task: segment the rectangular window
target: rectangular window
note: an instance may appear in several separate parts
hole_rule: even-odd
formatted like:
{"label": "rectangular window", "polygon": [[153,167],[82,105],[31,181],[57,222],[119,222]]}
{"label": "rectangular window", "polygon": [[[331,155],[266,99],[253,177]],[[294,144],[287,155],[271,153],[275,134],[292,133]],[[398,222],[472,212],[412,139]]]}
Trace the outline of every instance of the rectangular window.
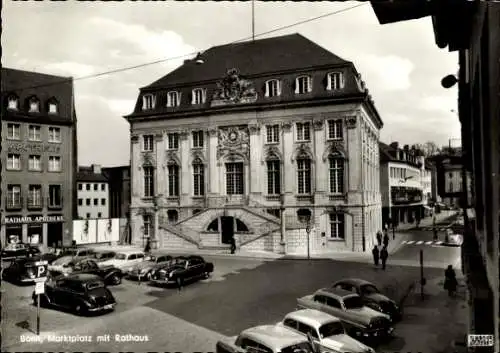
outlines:
{"label": "rectangular window", "polygon": [[102,213],[100,212],[98,212],[97,217],[100,218],[102,217]]}
{"label": "rectangular window", "polygon": [[83,199],[81,198],[78,199],[78,204],[79,206],[83,206]]}
{"label": "rectangular window", "polygon": [[7,170],[20,170],[21,168],[20,155],[18,154],[8,154],[7,165]]}
{"label": "rectangular window", "polygon": [[90,198],[86,198],[86,205],[89,206],[91,205],[91,199]]}
{"label": "rectangular window", "polygon": [[344,189],[344,163],[343,159],[339,158],[335,158],[331,157],[329,160],[329,173],[330,189],[330,193],[343,193]]}
{"label": "rectangular window", "polygon": [[148,94],[143,96],[143,110],[149,110],[154,108],[155,106],[155,98],[152,94]]}
{"label": "rectangular window", "polygon": [[100,186],[96,183],[94,183],[93,186],[94,191],[98,191],[98,186]]}
{"label": "rectangular window", "polygon": [[105,183],[101,183],[101,191],[105,191],[106,189],[106,184]]}
{"label": "rectangular window", "polygon": [[306,123],[296,123],[297,137],[297,141],[309,141],[310,139],[310,125],[307,121]]}
{"label": "rectangular window", "polygon": [[48,108],[49,108],[48,111],[49,109],[49,114],[56,114],[57,112],[57,104],[53,103],[49,103]]}
{"label": "rectangular window", "polygon": [[29,185],[28,206],[29,207],[41,207],[42,205],[42,186],[40,185]]}
{"label": "rectangular window", "polygon": [[179,134],[177,133],[170,133],[167,135],[168,139],[168,149],[178,149],[179,147]]}
{"label": "rectangular window", "polygon": [[59,156],[49,156],[49,160],[48,171],[51,172],[60,172],[61,170],[61,157]]}
{"label": "rectangular window", "polygon": [[48,129],[49,134],[48,138],[48,142],[56,143],[60,143],[61,141],[61,132],[60,128],[56,127],[49,127],[49,131]]}
{"label": "rectangular window", "polygon": [[104,206],[106,205],[106,199],[105,198],[101,198],[101,205]]}
{"label": "rectangular window", "polygon": [[8,185],[7,190],[7,208],[20,208],[21,206],[21,186],[19,185]]}
{"label": "rectangular window", "polygon": [[180,96],[178,92],[168,92],[167,97],[167,107],[175,107],[179,106],[180,101],[179,96]]}
{"label": "rectangular window", "polygon": [[175,196],[179,196],[179,167],[176,165],[168,165],[168,195],[172,197]]}
{"label": "rectangular window", "polygon": [[91,216],[91,214],[90,213],[86,213],[86,217],[88,220]]}
{"label": "rectangular window", "polygon": [[270,80],[266,82],[265,90],[266,88],[265,95],[267,97],[272,97],[279,96],[281,92],[280,93],[280,88],[279,81],[277,80]]}
{"label": "rectangular window", "polygon": [[20,124],[9,123],[7,126],[7,139],[19,140],[21,139],[20,128]]}
{"label": "rectangular window", "polygon": [[143,227],[144,237],[150,237],[152,232],[151,233],[152,227],[152,217],[149,215],[143,215]]}
{"label": "rectangular window", "polygon": [[204,135],[203,131],[194,131],[192,132],[193,144],[193,148],[202,148],[204,144]]}
{"label": "rectangular window", "polygon": [[153,197],[154,195],[154,168],[152,167],[144,167],[144,197]]}
{"label": "rectangular window", "polygon": [[333,239],[345,239],[344,224],[344,214],[337,213],[333,213],[329,215],[330,221],[330,237]]}
{"label": "rectangular window", "polygon": [[192,90],[192,104],[195,105],[203,104],[205,101],[205,90],[200,88],[199,88]]}
{"label": "rectangular window", "polygon": [[311,194],[311,159],[297,159],[298,185],[298,194]]}
{"label": "rectangular window", "polygon": [[93,201],[94,206],[97,206],[98,205],[98,201],[100,201],[96,198],[94,198]]}
{"label": "rectangular window", "polygon": [[79,183],[78,184],[78,190],[81,190],[79,191],[83,190],[83,184]]}
{"label": "rectangular window", "polygon": [[279,141],[279,125],[267,125],[266,128],[266,139],[267,143],[278,143]]}
{"label": "rectangular window", "polygon": [[86,190],[89,191],[91,190],[91,185],[87,183],[86,186]]}
{"label": "rectangular window", "polygon": [[41,141],[41,127],[39,126],[33,125],[29,125],[28,135],[28,139],[31,141]]}
{"label": "rectangular window", "polygon": [[295,93],[298,94],[303,94],[311,92],[311,86],[310,81],[311,81],[309,76],[307,76],[297,77],[296,82]]}
{"label": "rectangular window", "polygon": [[62,202],[61,187],[60,185],[49,185],[49,207],[58,207],[62,206]]}
{"label": "rectangular window", "polygon": [[244,193],[243,176],[243,163],[226,163],[226,191],[227,195],[241,195]]}
{"label": "rectangular window", "polygon": [[342,120],[338,119],[340,120],[329,120],[328,123],[328,139],[331,140],[341,140],[343,137],[343,129]]}
{"label": "rectangular window", "polygon": [[154,150],[154,136],[152,135],[144,135],[143,138],[143,151],[145,152],[149,152]]}
{"label": "rectangular window", "polygon": [[344,88],[344,80],[343,76],[341,72],[334,72],[328,74],[328,82],[327,89],[330,90],[339,90],[343,88]]}
{"label": "rectangular window", "polygon": [[267,161],[268,185],[268,194],[271,195],[278,195],[281,193],[280,166],[280,161],[278,160],[274,160],[270,161]]}
{"label": "rectangular window", "polygon": [[200,163],[196,163],[198,164],[193,164],[193,170],[194,196],[202,196],[205,194],[204,191],[204,165]]}

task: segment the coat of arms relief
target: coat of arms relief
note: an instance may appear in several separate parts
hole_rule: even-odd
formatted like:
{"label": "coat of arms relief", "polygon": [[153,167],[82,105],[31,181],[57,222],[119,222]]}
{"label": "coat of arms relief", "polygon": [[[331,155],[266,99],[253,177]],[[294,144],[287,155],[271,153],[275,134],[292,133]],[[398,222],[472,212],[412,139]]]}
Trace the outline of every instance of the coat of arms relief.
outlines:
{"label": "coat of arms relief", "polygon": [[218,133],[218,137],[217,158],[226,157],[231,158],[231,156],[238,156],[242,157],[245,161],[249,161],[250,141],[249,132],[248,127],[244,126],[231,126],[227,127],[220,127]]}
{"label": "coat of arms relief", "polygon": [[228,70],[226,75],[222,80],[217,83],[217,87],[214,93],[211,106],[216,106],[232,104],[251,103],[257,101],[257,94],[253,84],[251,81],[243,79],[237,69],[233,68]]}

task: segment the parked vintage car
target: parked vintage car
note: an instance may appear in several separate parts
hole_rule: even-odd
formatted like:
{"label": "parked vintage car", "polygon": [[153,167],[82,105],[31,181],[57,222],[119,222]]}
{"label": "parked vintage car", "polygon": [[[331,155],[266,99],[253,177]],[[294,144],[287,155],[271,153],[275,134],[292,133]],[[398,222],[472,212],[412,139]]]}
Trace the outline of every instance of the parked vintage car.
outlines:
{"label": "parked vintage car", "polygon": [[235,337],[231,337],[224,340],[221,340],[216,343],[216,353],[255,353],[259,352],[266,353],[316,353],[310,341],[301,335],[286,328],[275,325],[261,325],[263,326],[252,327],[241,332],[239,336]]}
{"label": "parked vintage car", "polygon": [[355,278],[346,278],[348,279],[343,279],[334,283],[332,287],[349,291],[360,295],[363,300],[364,305],[390,316],[392,321],[398,321],[402,318],[402,313],[400,308],[395,301],[382,294],[378,288],[374,284],[363,279]]}
{"label": "parked vintage car", "polygon": [[[90,274],[72,274],[50,279],[46,282],[45,289],[45,293],[40,295],[40,306],[52,306],[73,311],[80,315],[86,315],[92,313],[109,311],[113,310],[116,305],[116,301],[112,294],[100,277]],[[32,297],[34,304],[37,305],[38,297],[33,291]]]}
{"label": "parked vintage car", "polygon": [[95,257],[93,260],[99,263],[105,261],[109,260],[115,257],[116,256],[116,252],[115,251],[107,250],[97,251],[97,249],[95,253]]}
{"label": "parked vintage car", "polygon": [[453,246],[458,247],[462,245],[463,241],[463,235],[459,233],[458,233],[451,229],[447,229],[446,231],[446,235],[444,240],[443,245],[449,246]]}
{"label": "parked vintage car", "polygon": [[32,257],[26,258],[19,258],[15,259],[8,264],[6,262],[6,267],[2,269],[2,279],[15,283],[33,283],[36,276],[37,266],[34,264],[39,261],[45,261],[49,262],[53,259],[52,254],[41,254]]}
{"label": "parked vintage car", "polygon": [[201,256],[194,255],[190,256],[184,256],[178,257],[155,270],[151,275],[151,282],[154,284],[164,285],[170,283],[178,283],[178,281],[186,282],[186,281],[204,278],[208,278],[214,269],[214,265],[210,262],[206,262]]}
{"label": "parked vintage car", "polygon": [[58,274],[67,272],[70,268],[77,260],[79,259],[72,256],[62,256],[64,257],[59,257],[53,261],[48,266],[48,271],[57,275]]}
{"label": "parked vintage car", "polygon": [[120,269],[124,272],[131,268],[138,263],[144,261],[145,254],[143,251],[135,250],[131,250],[127,251],[121,251],[116,253],[115,257],[105,261],[99,263],[99,266],[104,266],[111,265],[116,267]]}
{"label": "parked vintage car", "polygon": [[67,275],[71,274],[82,273],[93,274],[98,276],[108,285],[119,285],[122,281],[123,274],[121,270],[113,266],[99,266],[94,260],[90,259],[81,259],[83,260],[70,261],[66,267],[63,267],[63,272],[51,271],[51,275],[56,277],[60,275]]}
{"label": "parked vintage car", "polygon": [[145,257],[143,261],[135,265],[129,270],[126,273],[127,278],[141,281],[145,279],[147,280],[151,280],[151,272],[161,267],[166,264],[174,258],[170,255],[164,254],[156,254],[154,255],[150,255]]}
{"label": "parked vintage car", "polygon": [[69,256],[74,258],[76,259],[91,258],[95,258],[96,254],[95,250],[91,248],[83,247],[79,248],[75,247],[71,248],[66,248],[62,250],[59,254],[59,257],[65,257]]}
{"label": "parked vintage car", "polygon": [[343,325],[340,319],[320,311],[312,309],[302,309],[290,313],[285,316],[282,322],[278,323],[279,326],[282,326],[302,335],[306,338],[308,334],[312,337],[316,351],[332,353],[375,353],[375,350],[351,337],[346,333]]}
{"label": "parked vintage car", "polygon": [[303,309],[307,308],[322,311],[339,318],[343,323],[347,333],[354,338],[362,340],[377,340],[386,338],[393,333],[393,328],[391,325],[391,320],[389,316],[363,305],[363,302],[360,296],[354,293],[340,289],[332,288],[323,288],[310,295],[297,299],[297,305],[299,309]]}
{"label": "parked vintage car", "polygon": [[2,260],[6,260],[23,257],[31,257],[37,255],[41,253],[40,249],[34,245],[22,243],[10,243],[6,247],[2,249],[1,254]]}

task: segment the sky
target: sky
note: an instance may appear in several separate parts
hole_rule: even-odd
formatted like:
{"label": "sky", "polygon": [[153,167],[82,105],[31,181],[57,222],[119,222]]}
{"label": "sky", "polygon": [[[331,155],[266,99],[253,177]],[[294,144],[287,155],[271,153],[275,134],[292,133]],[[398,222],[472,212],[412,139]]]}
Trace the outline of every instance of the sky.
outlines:
{"label": "sky", "polygon": [[[252,37],[252,11],[250,2],[75,2],[24,2],[8,1],[3,3],[2,64],[6,67],[74,77],[76,109],[78,120],[78,156],[80,165],[99,164],[105,166],[129,165],[130,151],[129,125],[123,116],[132,112],[141,86],[146,86],[181,65],[184,59],[192,58],[194,53],[219,45]],[[261,36],[259,34],[346,8],[361,4],[357,2],[261,2],[255,1],[255,34],[257,39],[294,33],[299,33],[339,56],[353,62],[365,81],[384,123],[380,140],[387,143],[398,141],[402,144],[433,142],[447,146],[449,139],[460,137],[460,125],[457,114],[457,88],[443,89],[440,83],[442,77],[458,72],[458,53],[436,47],[430,18],[385,25],[380,25],[370,5],[364,5],[341,13],[283,29]],[[163,62],[99,77],[77,80],[81,77],[176,57]]]}

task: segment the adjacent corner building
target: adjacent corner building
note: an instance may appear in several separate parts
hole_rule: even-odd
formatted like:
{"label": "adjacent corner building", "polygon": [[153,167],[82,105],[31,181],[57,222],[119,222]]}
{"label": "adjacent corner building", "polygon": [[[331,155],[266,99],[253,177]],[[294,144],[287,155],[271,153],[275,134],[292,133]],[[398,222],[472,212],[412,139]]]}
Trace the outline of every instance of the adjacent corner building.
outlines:
{"label": "adjacent corner building", "polygon": [[[379,134],[383,124],[368,90],[352,62],[342,59],[299,34],[283,36],[213,47],[156,81],[140,90],[134,112],[125,117],[131,126],[131,225],[134,242],[139,243],[150,237],[154,246],[173,248],[226,248],[234,240],[239,249],[295,253],[339,251],[368,251],[372,246],[376,231],[381,228],[381,203],[379,175]],[[305,228],[312,230],[308,241]]]}
{"label": "adjacent corner building", "polygon": [[2,246],[10,242],[18,242],[35,243],[53,247],[67,246],[71,244],[72,236],[72,222],[76,214],[76,195],[75,180],[77,164],[76,114],[74,105],[73,82],[72,78],[6,68],[2,68],[1,75],[2,120],[1,183],[1,238]]}

